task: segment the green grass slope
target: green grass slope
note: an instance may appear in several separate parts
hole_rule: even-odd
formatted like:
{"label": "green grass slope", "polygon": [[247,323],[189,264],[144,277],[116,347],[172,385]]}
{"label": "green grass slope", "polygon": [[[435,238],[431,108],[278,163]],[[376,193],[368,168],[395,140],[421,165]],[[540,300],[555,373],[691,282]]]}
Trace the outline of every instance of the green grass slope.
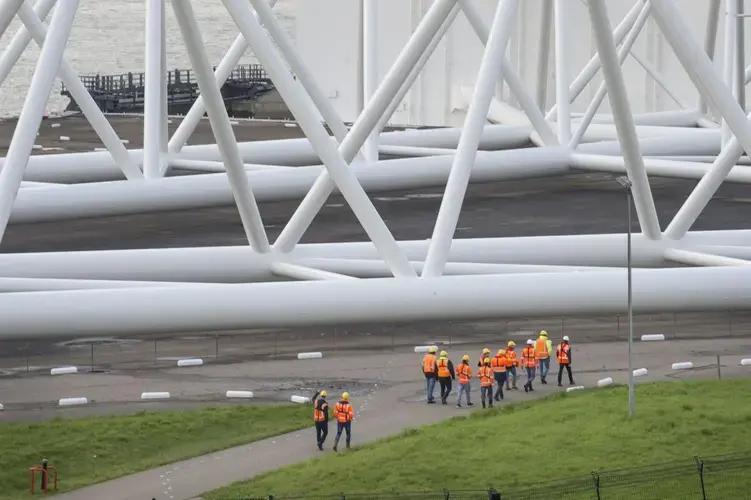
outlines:
{"label": "green grass slope", "polygon": [[39,465],[42,458],[47,458],[50,464],[56,466],[60,477],[60,491],[67,491],[177,461],[307,427],[311,425],[311,411],[307,405],[284,405],[280,406],[242,406],[166,412],[142,412],[137,414],[77,419],[58,419],[42,423],[22,424],[14,423],[0,424],[0,499],[4,500],[29,497],[29,467]]}
{"label": "green grass slope", "polygon": [[[751,380],[724,380],[640,385],[636,389],[636,417],[628,418],[627,388],[621,387],[560,394],[546,399],[507,406],[404,432],[400,435],[337,455],[332,454],[259,476],[251,480],[212,492],[203,497],[207,500],[238,498],[250,495],[305,496],[350,493],[457,490],[481,490],[492,486],[499,489],[588,474],[594,470],[618,469],[685,460],[686,482],[694,489],[699,487],[698,476],[691,476],[693,455],[706,456],[751,450]],[[693,498],[693,493],[681,492],[675,483],[663,482],[663,487],[639,498]]]}

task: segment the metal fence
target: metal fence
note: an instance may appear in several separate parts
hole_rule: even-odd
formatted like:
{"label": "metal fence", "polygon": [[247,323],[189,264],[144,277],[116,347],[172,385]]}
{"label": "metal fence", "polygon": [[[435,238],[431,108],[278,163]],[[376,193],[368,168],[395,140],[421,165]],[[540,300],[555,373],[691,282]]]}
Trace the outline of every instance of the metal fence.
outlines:
{"label": "metal fence", "polygon": [[[505,488],[501,485],[482,490],[447,490],[436,492],[406,492],[351,494],[311,497],[285,497],[275,496],[236,498],[227,500],[372,500],[396,499],[413,500],[549,500],[624,500],[631,499],[646,500],[697,499],[710,500],[732,498],[747,498],[751,482],[751,453],[705,458],[696,457],[692,460],[655,466],[613,471],[596,471],[586,476],[556,481]],[[566,461],[566,453],[560,453],[559,460]]]}

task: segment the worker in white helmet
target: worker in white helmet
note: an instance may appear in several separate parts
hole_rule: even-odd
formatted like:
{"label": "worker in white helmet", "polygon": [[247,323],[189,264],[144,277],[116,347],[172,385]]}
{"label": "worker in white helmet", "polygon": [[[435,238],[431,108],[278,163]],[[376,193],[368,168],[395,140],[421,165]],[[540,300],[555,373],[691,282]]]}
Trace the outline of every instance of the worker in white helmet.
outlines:
{"label": "worker in white helmet", "polygon": [[572,373],[571,365],[572,363],[572,357],[571,348],[568,336],[563,336],[562,343],[557,346],[556,351],[557,360],[559,364],[558,381],[558,386],[562,387],[562,377],[564,368],[567,372],[571,387],[575,385]]}

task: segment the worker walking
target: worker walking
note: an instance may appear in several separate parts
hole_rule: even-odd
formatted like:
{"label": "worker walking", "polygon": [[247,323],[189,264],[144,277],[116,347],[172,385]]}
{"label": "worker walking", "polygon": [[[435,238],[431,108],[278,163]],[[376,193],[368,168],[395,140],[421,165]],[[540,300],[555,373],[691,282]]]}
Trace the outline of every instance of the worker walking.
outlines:
{"label": "worker walking", "polygon": [[548,334],[544,329],[540,333],[538,338],[535,343],[535,351],[539,362],[539,366],[541,381],[542,384],[547,384],[546,378],[549,371],[550,363],[550,358],[553,354],[552,342],[548,338]]}
{"label": "worker walking", "polygon": [[472,370],[469,364],[470,357],[465,354],[462,359],[462,362],[457,366],[456,370],[459,386],[457,404],[457,408],[461,408],[462,395],[466,393],[466,400],[467,406],[472,406],[470,395]]}
{"label": "worker walking", "polygon": [[569,380],[571,386],[575,385],[571,369],[572,357],[571,348],[568,336],[563,336],[562,343],[557,346],[556,351],[557,360],[559,364],[558,381],[558,386],[562,387],[562,377],[564,368],[567,372]]}
{"label": "worker walking", "polygon": [[349,401],[349,394],[345,391],[342,395],[341,400],[335,405],[333,413],[335,418],[337,419],[337,432],[334,443],[333,450],[338,452],[338,444],[343,430],[346,432],[346,448],[350,448],[351,438],[351,423],[354,418],[354,413],[353,408]]}
{"label": "worker walking", "polygon": [[508,341],[506,352],[507,362],[507,367],[506,389],[509,390],[518,390],[517,385],[518,376],[517,371],[518,364],[517,355],[515,351],[516,343],[513,341]]}
{"label": "worker walking", "polygon": [[491,352],[489,348],[483,348],[482,353],[477,365],[478,367],[482,367],[484,364],[485,359],[489,359],[490,357],[490,352]]}
{"label": "worker walking", "polygon": [[490,364],[494,374],[497,387],[494,398],[496,402],[504,399],[503,387],[506,382],[506,374],[508,361],[506,355],[505,350],[500,349],[492,359]]}
{"label": "worker walking", "polygon": [[434,390],[437,379],[436,352],[436,347],[430,347],[427,354],[423,357],[422,364],[422,369],[426,379],[427,397],[427,404],[435,404],[434,395]]}
{"label": "worker walking", "polygon": [[491,409],[493,406],[493,386],[494,376],[493,371],[490,365],[491,360],[488,358],[484,358],[483,365],[478,370],[477,376],[480,380],[481,384],[481,399],[483,408],[486,408],[486,399],[489,406]]}
{"label": "worker walking", "polygon": [[440,357],[436,363],[438,380],[440,384],[441,396],[441,401],[443,405],[447,404],[447,400],[452,388],[452,380],[455,379],[455,373],[453,364],[447,357],[447,352],[441,350]]}
{"label": "worker walking", "polygon": [[522,351],[521,357],[522,365],[525,367],[527,375],[527,381],[524,386],[526,392],[534,391],[532,384],[535,378],[537,359],[533,340],[529,339],[528,338],[526,347]]}
{"label": "worker walking", "polygon": [[316,436],[318,449],[322,451],[323,449],[323,444],[327,438],[329,426],[329,405],[325,398],[327,397],[327,391],[323,390],[314,395],[313,400],[314,410],[313,414],[316,430]]}

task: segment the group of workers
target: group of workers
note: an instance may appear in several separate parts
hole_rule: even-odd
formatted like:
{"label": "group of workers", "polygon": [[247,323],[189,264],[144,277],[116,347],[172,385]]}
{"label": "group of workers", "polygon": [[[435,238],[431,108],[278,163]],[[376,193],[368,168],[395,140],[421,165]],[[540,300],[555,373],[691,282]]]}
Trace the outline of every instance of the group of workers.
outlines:
{"label": "group of workers", "polygon": [[[350,448],[351,440],[351,424],[355,416],[353,408],[349,400],[349,394],[345,391],[341,396],[340,401],[335,404],[333,410],[333,415],[337,422],[337,432],[334,442],[333,451],[338,452],[338,444],[344,430],[346,437],[346,448]],[[329,405],[326,400],[328,391],[322,390],[316,392],[312,399],[314,408],[313,417],[316,429],[316,436],[318,449],[323,451],[323,445],[328,435],[329,419]]]}
{"label": "group of workers", "polygon": [[[552,343],[549,339],[547,332],[542,330],[537,340],[529,339],[521,352],[521,356],[517,357],[515,341],[509,341],[505,349],[500,349],[492,358],[490,349],[484,348],[478,364],[476,378],[480,379],[482,406],[492,408],[494,401],[498,402],[504,399],[504,384],[506,390],[517,390],[517,368],[525,368],[527,378],[524,388],[525,392],[534,392],[533,384],[539,366],[541,383],[546,385],[550,366],[550,359],[554,354]],[[434,394],[436,382],[440,383],[440,398],[443,405],[447,404],[452,388],[452,381],[458,379],[458,389],[457,408],[461,408],[463,395],[467,406],[473,406],[470,395],[473,374],[469,355],[465,354],[457,367],[449,360],[447,351],[441,351],[440,356],[436,356],[436,348],[432,346],[422,360],[422,370],[426,379],[427,397],[427,404],[436,404]],[[562,386],[562,377],[565,369],[571,386],[575,384],[571,368],[572,354],[568,335],[564,337],[555,350],[556,359],[559,365],[558,378],[558,387]]]}

